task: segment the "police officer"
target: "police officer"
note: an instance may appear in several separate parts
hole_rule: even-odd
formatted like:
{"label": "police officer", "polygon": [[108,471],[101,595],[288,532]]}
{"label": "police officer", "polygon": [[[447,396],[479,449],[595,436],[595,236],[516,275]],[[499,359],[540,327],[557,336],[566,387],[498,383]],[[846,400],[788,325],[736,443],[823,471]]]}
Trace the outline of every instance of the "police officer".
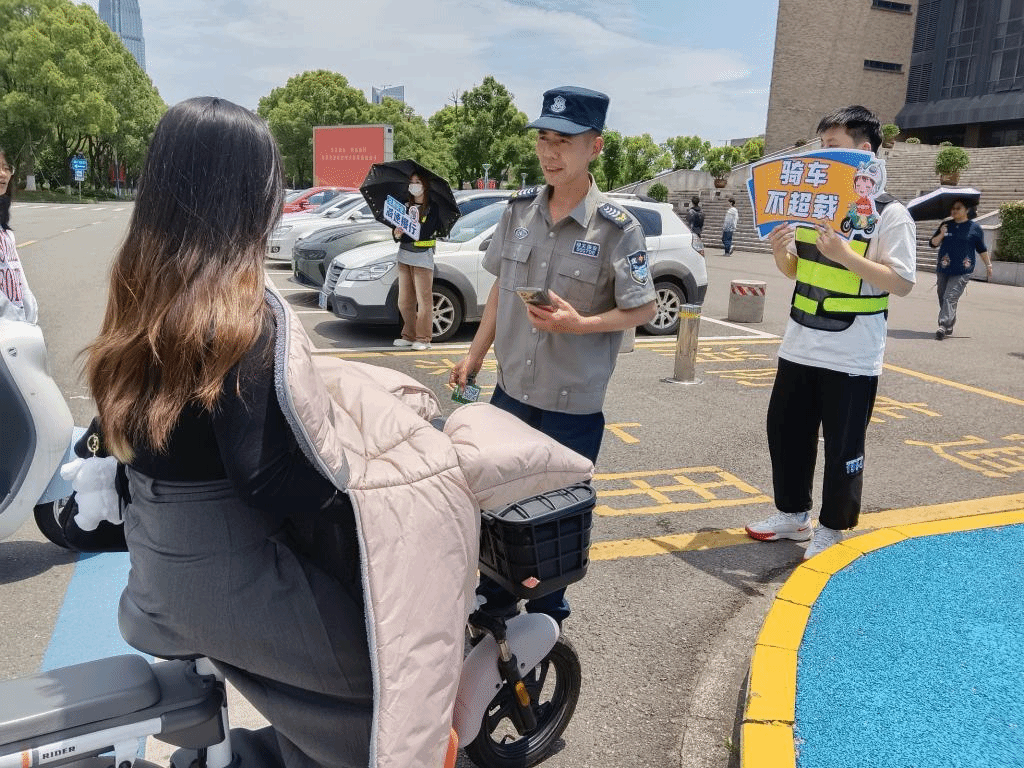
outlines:
{"label": "police officer", "polygon": [[[478,372],[492,343],[497,361],[497,382],[491,402],[596,463],[604,431],[603,399],[615,365],[623,331],[648,322],[655,316],[655,300],[642,229],[632,216],[609,200],[598,188],[587,167],[603,150],[603,131],[609,100],[605,94],[569,85],[544,92],[541,117],[526,127],[538,129],[536,151],[546,184],[521,190],[511,198],[483,259],[483,267],[496,276],[478,329],[467,355],[451,372],[450,385],[463,385]],[[488,597],[486,609],[497,614],[514,614],[516,599],[484,576],[478,592]],[[562,590],[527,603],[527,611],[547,613],[560,622],[570,613]],[[525,304],[515,290],[524,287],[547,289],[550,305]]]}

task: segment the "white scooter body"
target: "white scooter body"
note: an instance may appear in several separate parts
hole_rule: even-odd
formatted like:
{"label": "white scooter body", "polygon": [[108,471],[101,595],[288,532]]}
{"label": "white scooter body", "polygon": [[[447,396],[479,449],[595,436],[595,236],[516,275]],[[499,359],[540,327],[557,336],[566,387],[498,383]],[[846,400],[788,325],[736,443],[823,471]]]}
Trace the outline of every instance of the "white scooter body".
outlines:
{"label": "white scooter body", "polygon": [[74,434],[73,419],[62,393],[49,374],[46,348],[41,329],[37,325],[0,318],[0,419],[4,432],[0,447],[0,541],[12,535],[32,513],[36,505],[55,501],[70,495],[70,485],[59,476],[60,466],[71,457]]}

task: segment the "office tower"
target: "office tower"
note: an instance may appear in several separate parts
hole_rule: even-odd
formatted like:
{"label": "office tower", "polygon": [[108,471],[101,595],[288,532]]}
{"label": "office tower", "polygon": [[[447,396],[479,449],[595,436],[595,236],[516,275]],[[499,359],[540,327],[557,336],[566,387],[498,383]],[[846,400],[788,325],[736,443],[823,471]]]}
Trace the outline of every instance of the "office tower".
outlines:
{"label": "office tower", "polygon": [[120,37],[126,47],[136,60],[143,71],[146,71],[145,54],[145,43],[143,35],[141,15],[138,0],[99,0],[99,15],[112,31]]}

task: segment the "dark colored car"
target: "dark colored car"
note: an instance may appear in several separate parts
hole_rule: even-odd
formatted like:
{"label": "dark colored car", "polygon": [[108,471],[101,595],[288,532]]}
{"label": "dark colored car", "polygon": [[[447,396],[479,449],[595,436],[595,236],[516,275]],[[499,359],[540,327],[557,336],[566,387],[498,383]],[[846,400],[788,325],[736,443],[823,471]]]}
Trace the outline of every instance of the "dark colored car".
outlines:
{"label": "dark colored car", "polygon": [[324,283],[327,266],[335,256],[357,246],[393,239],[391,228],[374,221],[370,223],[350,223],[326,227],[297,242],[292,250],[293,276],[299,282],[320,289]]}

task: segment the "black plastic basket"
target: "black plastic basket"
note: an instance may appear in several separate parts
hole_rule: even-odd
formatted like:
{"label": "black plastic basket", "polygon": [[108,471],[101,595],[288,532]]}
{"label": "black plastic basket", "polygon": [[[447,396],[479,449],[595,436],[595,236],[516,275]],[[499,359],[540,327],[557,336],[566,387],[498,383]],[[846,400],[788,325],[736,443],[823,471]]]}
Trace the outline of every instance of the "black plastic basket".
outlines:
{"label": "black plastic basket", "polygon": [[596,494],[590,485],[577,484],[527,498],[495,511],[483,511],[479,563],[481,571],[499,583],[507,590],[521,599],[532,599],[549,593],[583,578],[589,564],[590,533]]}

